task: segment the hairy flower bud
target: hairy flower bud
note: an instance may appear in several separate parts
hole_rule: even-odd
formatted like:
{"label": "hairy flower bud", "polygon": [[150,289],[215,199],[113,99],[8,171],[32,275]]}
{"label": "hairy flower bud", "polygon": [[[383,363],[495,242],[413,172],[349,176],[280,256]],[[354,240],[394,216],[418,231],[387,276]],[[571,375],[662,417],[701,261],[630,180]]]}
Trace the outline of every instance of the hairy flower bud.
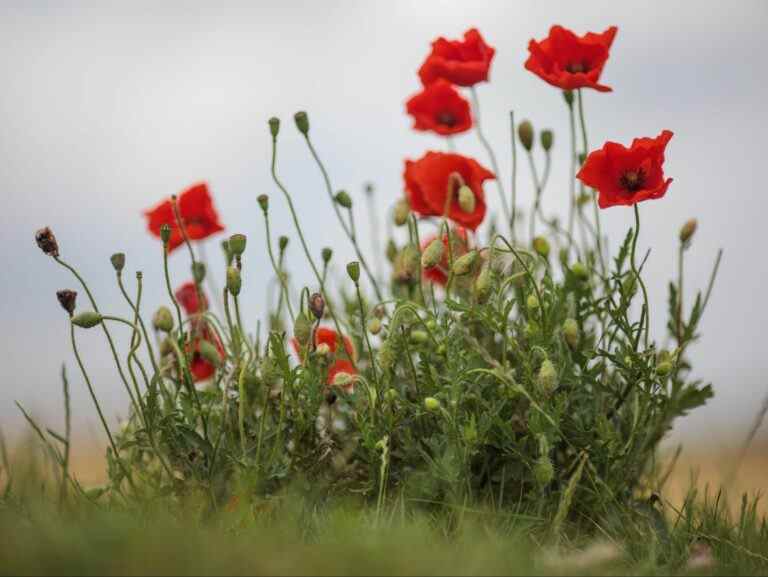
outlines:
{"label": "hairy flower bud", "polygon": [[492,287],[493,279],[493,273],[490,264],[486,263],[481,270],[474,282],[473,287],[474,295],[478,302],[483,303],[489,298]]}
{"label": "hairy flower bud", "polygon": [[347,264],[346,268],[348,275],[353,282],[357,284],[359,282],[360,274],[360,265],[358,261],[353,261]]}
{"label": "hairy flower bud", "polygon": [[63,289],[65,290],[60,290],[56,293],[58,301],[64,310],[72,317],[76,306],[76,302],[77,292],[67,289]]}
{"label": "hairy flower bud", "polygon": [[563,322],[562,332],[565,340],[571,349],[576,349],[580,337],[580,333],[577,321],[572,318],[568,318]]}
{"label": "hairy flower bud", "polygon": [[410,206],[407,200],[401,199],[396,202],[394,209],[394,222],[396,226],[402,226],[406,224],[410,214]]}
{"label": "hairy flower bud", "polygon": [[545,258],[548,258],[551,249],[548,241],[545,237],[539,236],[533,239],[533,247],[536,253]]}
{"label": "hairy flower bud", "polygon": [[229,248],[232,253],[236,256],[241,256],[244,252],[246,247],[247,239],[246,235],[240,234],[235,234],[229,237]]}
{"label": "hairy flower bud", "polygon": [[171,312],[166,306],[160,306],[154,314],[152,320],[153,326],[156,330],[168,333],[174,328],[174,320]]}
{"label": "hairy flower bud", "polygon": [[698,227],[698,223],[696,219],[689,219],[683,226],[680,231],[679,236],[681,243],[685,244],[689,242],[694,235]]}
{"label": "hairy flower bud", "polygon": [[35,239],[38,246],[46,255],[54,257],[59,257],[59,247],[55,236],[49,227],[45,227],[45,228],[38,230],[35,235]]}
{"label": "hairy flower bud", "polygon": [[394,240],[390,238],[387,243],[386,249],[385,250],[385,254],[387,259],[390,263],[394,263],[398,253],[397,245],[395,244]]}
{"label": "hairy flower bud", "polygon": [[268,121],[270,131],[272,138],[276,138],[279,132],[280,126],[280,122],[279,118],[275,117],[271,117]]}
{"label": "hairy flower bud", "polygon": [[668,360],[662,360],[656,367],[656,371],[657,375],[661,377],[665,377],[671,373],[672,369],[672,363]]}
{"label": "hairy flower bud", "polygon": [[536,295],[532,293],[527,298],[526,302],[526,306],[529,311],[533,311],[539,308],[539,301]]}
{"label": "hairy flower bud", "polygon": [[126,261],[126,257],[124,253],[115,253],[110,257],[110,261],[115,271],[119,273],[123,271]]}
{"label": "hairy flower bud", "polygon": [[333,251],[332,249],[328,247],[324,247],[321,252],[321,256],[324,263],[327,264],[331,259],[333,255]]}
{"label": "hairy flower bud", "polygon": [[581,281],[585,281],[589,279],[589,272],[586,266],[583,263],[576,261],[571,268],[571,271],[577,279]]}
{"label": "hairy flower bud", "polygon": [[309,309],[317,320],[319,320],[323,317],[325,309],[325,302],[324,298],[321,293],[316,292],[309,297],[308,304]]}
{"label": "hairy flower bud", "polygon": [[557,371],[552,362],[548,359],[546,359],[541,366],[537,376],[537,383],[545,393],[551,392],[555,387],[557,383]]}
{"label": "hairy flower bud", "polygon": [[470,273],[472,270],[477,260],[478,254],[477,250],[472,250],[463,255],[453,262],[453,273],[458,276],[462,276]]}
{"label": "hairy flower bud", "polygon": [[160,228],[160,235],[162,242],[166,245],[169,243],[171,235],[171,229],[169,224],[165,223]]}
{"label": "hairy flower bud", "polygon": [[470,187],[465,184],[461,186],[458,191],[458,203],[461,210],[468,214],[474,213],[476,206],[476,198],[474,193]]}
{"label": "hairy flower bud", "polygon": [[199,261],[194,261],[191,268],[193,278],[196,284],[200,285],[204,281],[206,274],[206,267],[204,263]]}
{"label": "hairy flower bud", "polygon": [[294,120],[297,128],[302,134],[306,136],[309,131],[309,122],[307,113],[304,111],[299,111],[294,114]]}
{"label": "hairy flower bud", "polygon": [[410,284],[418,279],[419,255],[418,250],[412,245],[406,245],[396,256],[394,264],[394,272],[395,280],[403,284]]}
{"label": "hairy flower bud", "polygon": [[522,145],[527,151],[531,150],[533,146],[534,136],[534,131],[533,126],[530,121],[524,119],[518,126],[518,136]]}
{"label": "hairy flower bud", "polygon": [[551,148],[553,144],[554,134],[553,136],[553,131],[546,129],[541,131],[540,136],[540,141],[543,149],[548,152]]}
{"label": "hairy flower bud", "polygon": [[337,203],[344,208],[348,209],[352,209],[352,200],[348,193],[344,190],[339,190],[336,194],[334,198]]}
{"label": "hairy flower bud", "polygon": [[381,320],[379,318],[373,317],[368,322],[367,326],[370,333],[374,335],[378,335],[380,333],[382,326]]}
{"label": "hairy flower bud", "polygon": [[289,239],[288,237],[283,235],[278,238],[278,246],[280,251],[283,252],[285,251],[289,243]]}
{"label": "hairy flower bud", "polygon": [[216,346],[208,340],[199,340],[198,349],[201,357],[212,365],[217,368],[222,364],[222,358]]}
{"label": "hairy flower bud", "polygon": [[441,239],[437,238],[430,242],[422,253],[421,262],[423,268],[428,269],[435,267],[441,262],[444,252],[444,245]]}
{"label": "hairy flower bud", "polygon": [[226,283],[228,291],[234,296],[238,296],[240,292],[242,285],[242,281],[240,272],[237,268],[233,266],[229,266],[227,269],[226,279]]}
{"label": "hairy flower bud", "polygon": [[436,412],[441,408],[441,404],[439,400],[433,397],[426,397],[424,400],[424,406],[427,411],[432,412]]}
{"label": "hairy flower bud", "polygon": [[553,480],[555,471],[551,460],[547,455],[542,455],[535,463],[533,472],[538,486],[541,488],[548,486]]}
{"label": "hairy flower bud", "polygon": [[264,213],[268,213],[269,203],[269,196],[265,194],[260,194],[257,198],[258,203]]}
{"label": "hairy flower bud", "polygon": [[86,311],[74,316],[71,321],[76,326],[87,329],[96,326],[101,323],[103,319],[102,315],[93,311]]}

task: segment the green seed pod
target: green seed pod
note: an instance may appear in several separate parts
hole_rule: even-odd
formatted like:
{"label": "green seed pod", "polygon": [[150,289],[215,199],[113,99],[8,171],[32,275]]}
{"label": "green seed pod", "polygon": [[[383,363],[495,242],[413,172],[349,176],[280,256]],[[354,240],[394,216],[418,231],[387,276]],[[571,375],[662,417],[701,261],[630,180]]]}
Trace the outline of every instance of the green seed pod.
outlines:
{"label": "green seed pod", "polygon": [[665,377],[671,373],[673,367],[671,361],[666,360],[659,363],[656,367],[656,371],[657,375],[661,377]]}
{"label": "green seed pod", "polygon": [[120,273],[124,269],[126,258],[124,253],[116,253],[111,256],[110,260],[112,265],[116,272]]}
{"label": "green seed pod", "polygon": [[487,300],[490,295],[493,284],[493,272],[489,264],[487,262],[482,268],[474,283],[473,287],[474,295],[478,302],[483,303]]}
{"label": "green seed pod", "polygon": [[309,122],[307,113],[304,111],[299,111],[294,114],[294,119],[296,126],[300,133],[306,136],[309,131]]}
{"label": "green seed pod", "polygon": [[245,235],[241,234],[235,234],[230,237],[229,242],[229,248],[232,253],[236,256],[240,256],[244,253],[246,246],[247,239]]}
{"label": "green seed pod", "polygon": [[441,404],[439,400],[433,397],[426,397],[424,400],[424,406],[427,411],[432,412],[436,412],[441,408]]}
{"label": "green seed pod", "polygon": [[202,358],[217,368],[221,366],[222,362],[222,359],[219,351],[214,344],[207,340],[200,340],[198,350]]}
{"label": "green seed pod", "polygon": [[390,238],[387,243],[385,252],[387,260],[393,264],[397,257],[398,251],[397,247],[393,239]]}
{"label": "green seed pod", "polygon": [[533,240],[533,248],[538,254],[547,259],[550,253],[551,248],[549,243],[546,238],[539,236]]}
{"label": "green seed pod", "polygon": [[352,209],[352,202],[351,198],[347,192],[343,190],[339,190],[336,194],[334,198],[337,203],[344,208],[348,209]]}
{"label": "green seed pod", "polygon": [[470,273],[472,270],[478,258],[478,253],[476,250],[472,250],[454,261],[453,268],[454,275],[462,276]]}
{"label": "green seed pod", "polygon": [[171,227],[167,224],[163,224],[160,229],[160,236],[163,243],[167,245],[170,239],[171,235]]}
{"label": "green seed pod", "polygon": [[589,271],[583,263],[576,261],[571,268],[571,271],[578,280],[583,281],[587,281],[590,276]]}
{"label": "green seed pod", "polygon": [[529,311],[534,311],[539,308],[539,300],[535,294],[530,294],[527,298],[526,302],[526,306]]}
{"label": "green seed pod", "polygon": [[679,236],[681,243],[685,244],[689,242],[694,235],[698,227],[698,223],[696,219],[689,219],[683,226],[680,231]]}
{"label": "green seed pod", "polygon": [[237,268],[233,266],[229,266],[227,269],[226,280],[227,288],[233,296],[238,296],[240,292],[242,285],[242,281],[240,272]]}
{"label": "green seed pod", "polygon": [[322,259],[325,264],[327,264],[331,259],[333,255],[333,251],[330,247],[326,247],[322,249],[321,254]]}
{"label": "green seed pod", "polygon": [[353,261],[347,264],[346,268],[348,275],[352,281],[356,284],[359,282],[360,274],[360,265],[358,261]]}
{"label": "green seed pod", "polygon": [[422,253],[421,262],[423,268],[428,269],[435,267],[441,262],[444,252],[444,245],[441,239],[437,238],[432,241],[429,244]]}
{"label": "green seed pod", "polygon": [[523,147],[528,151],[532,150],[534,139],[534,131],[533,126],[530,121],[524,119],[518,126],[518,136]]}
{"label": "green seed pod", "polygon": [[565,341],[571,349],[575,349],[579,343],[580,333],[577,321],[572,318],[567,318],[563,324],[562,330]]}
{"label": "green seed pod", "polygon": [[474,213],[476,206],[476,198],[474,193],[470,187],[465,184],[460,187],[458,191],[458,202],[459,206],[464,213],[470,214]]}
{"label": "green seed pod", "polygon": [[71,320],[71,322],[78,327],[87,329],[95,326],[101,323],[103,319],[102,315],[93,311],[86,311],[74,316]]}
{"label": "green seed pod", "polygon": [[410,213],[410,206],[407,200],[403,199],[399,199],[395,205],[394,210],[394,222],[396,226],[402,226],[406,224],[408,220]]}
{"label": "green seed pod", "polygon": [[368,322],[367,326],[370,333],[374,335],[378,335],[380,333],[382,326],[381,320],[373,316]]}
{"label": "green seed pod", "polygon": [[552,362],[548,359],[542,363],[537,376],[537,383],[545,393],[549,393],[554,389],[557,384],[557,377],[558,379],[557,371]]}
{"label": "green seed pod", "polygon": [[269,196],[265,194],[262,194],[257,197],[257,200],[262,210],[265,214],[268,212],[269,202]]}
{"label": "green seed pod", "polygon": [[276,138],[279,132],[280,126],[280,122],[279,118],[275,117],[271,117],[268,122],[271,134],[273,138]]}
{"label": "green seed pod", "polygon": [[171,332],[174,326],[174,318],[169,308],[161,305],[154,314],[152,320],[153,326],[156,330],[167,333]]}
{"label": "green seed pod", "polygon": [[205,278],[206,274],[206,267],[204,263],[199,261],[194,261],[191,268],[193,278],[196,284],[200,285]]}
{"label": "green seed pod", "polygon": [[553,140],[554,136],[552,131],[547,129],[540,132],[540,141],[543,149],[548,152],[551,148],[553,144]]}
{"label": "green seed pod", "polygon": [[537,485],[541,488],[548,486],[554,478],[554,467],[549,457],[545,455],[540,457],[536,462],[533,470]]}

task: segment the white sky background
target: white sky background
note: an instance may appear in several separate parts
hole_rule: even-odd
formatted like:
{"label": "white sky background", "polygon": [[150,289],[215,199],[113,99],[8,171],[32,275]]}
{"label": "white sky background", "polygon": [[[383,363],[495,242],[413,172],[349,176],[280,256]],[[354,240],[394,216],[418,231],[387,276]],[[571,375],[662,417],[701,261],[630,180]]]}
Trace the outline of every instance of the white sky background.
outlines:
{"label": "white sky background", "polygon": [[[68,344],[67,322],[53,295],[58,288],[78,288],[72,278],[35,248],[33,232],[45,224],[55,228],[64,258],[77,265],[90,283],[104,311],[126,315],[108,258],[119,249],[128,253],[127,280],[137,268],[144,271],[146,316],[164,299],[159,242],[145,234],[142,210],[199,179],[208,179],[227,230],[249,234],[244,277],[244,315],[252,327],[264,312],[267,281],[272,275],[265,252],[263,225],[255,197],[264,191],[272,196],[273,233],[294,235],[283,200],[269,178],[268,116],[282,117],[280,171],[296,199],[314,252],[333,245],[338,270],[353,254],[338,228],[319,175],[290,119],[296,109],[309,110],[314,140],[330,169],[334,186],[350,190],[359,208],[363,208],[362,182],[376,181],[381,214],[402,191],[402,160],[444,145],[435,137],[412,132],[403,102],[420,87],[415,73],[436,35],[455,37],[474,25],[497,50],[490,83],[479,87],[485,131],[502,159],[502,176],[509,181],[508,110],[555,131],[554,173],[543,204],[548,212],[567,207],[568,140],[567,112],[560,93],[523,69],[528,39],[545,37],[551,24],[560,23],[580,33],[616,24],[620,30],[602,79],[616,90],[611,94],[586,93],[586,114],[593,148],[608,138],[624,142],[668,128],[676,133],[668,148],[667,173],[675,179],[666,199],[642,204],[643,229],[639,249],[653,248],[646,275],[651,293],[654,329],[662,336],[667,282],[674,272],[678,227],[689,217],[698,217],[701,229],[688,256],[687,295],[705,284],[718,247],[726,250],[720,278],[702,326],[703,340],[691,351],[697,376],[715,383],[717,399],[680,425],[687,438],[700,438],[700,432],[742,435],[768,387],[766,341],[768,314],[763,297],[768,270],[764,249],[766,203],[764,138],[768,127],[767,43],[768,5],[764,0],[724,2],[508,1],[138,2],[49,2],[2,0],[0,7],[0,272],[0,343],[0,421],[6,430],[22,424],[12,400],[19,399],[55,427],[61,422],[59,368],[63,360],[69,369],[77,427],[95,430],[96,419]],[[110,415],[124,412],[126,400],[100,331],[80,332],[81,347],[96,387]],[[632,221],[632,210],[614,207],[601,215],[615,247]],[[288,254],[296,284],[311,278],[296,241]],[[457,138],[459,150],[489,164],[474,135]],[[187,278],[187,257],[181,250],[171,258],[176,285]],[[524,207],[532,200],[529,174],[521,164],[519,196]],[[217,239],[206,247],[215,272],[221,268]],[[492,207],[499,207],[495,187],[485,188]]]}

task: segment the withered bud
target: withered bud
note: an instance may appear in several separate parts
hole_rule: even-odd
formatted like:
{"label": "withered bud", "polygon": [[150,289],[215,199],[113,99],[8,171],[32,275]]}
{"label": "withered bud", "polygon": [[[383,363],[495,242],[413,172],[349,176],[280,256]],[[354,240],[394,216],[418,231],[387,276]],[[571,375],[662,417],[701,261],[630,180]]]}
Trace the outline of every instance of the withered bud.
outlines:
{"label": "withered bud", "polygon": [[125,265],[126,257],[124,253],[114,253],[110,258],[111,263],[116,272],[119,273],[123,270]]}
{"label": "withered bud", "polygon": [[698,223],[696,219],[689,219],[683,226],[680,231],[679,236],[681,242],[685,244],[689,242],[694,235],[698,227]]}
{"label": "withered bud", "polygon": [[49,227],[45,227],[45,228],[38,230],[35,235],[35,239],[38,246],[46,255],[54,257],[59,257],[59,247],[55,235]]}
{"label": "withered bud", "polygon": [[534,136],[534,131],[533,126],[530,121],[524,119],[518,126],[518,136],[522,145],[527,151],[531,150],[533,146]]}
{"label": "withered bud", "polygon": [[309,298],[308,305],[309,309],[315,317],[315,318],[319,320],[323,317],[325,309],[325,302],[324,298],[321,293],[316,292],[312,294]]}
{"label": "withered bud", "polygon": [[64,310],[72,317],[76,306],[76,302],[77,292],[69,289],[63,289],[65,290],[60,290],[56,293],[58,301]]}
{"label": "withered bud", "polygon": [[269,196],[265,194],[260,194],[257,198],[259,205],[264,213],[267,213],[269,205]]}
{"label": "withered bud", "polygon": [[348,209],[352,209],[352,202],[351,198],[348,193],[344,190],[339,190],[336,194],[334,198],[337,203],[344,208]]}
{"label": "withered bud", "polygon": [[321,252],[321,256],[324,263],[327,264],[331,259],[333,255],[333,251],[332,249],[328,247],[324,247]]}
{"label": "withered bud", "polygon": [[276,138],[279,132],[280,126],[280,122],[279,118],[275,117],[271,117],[268,121],[270,132],[273,138]]}
{"label": "withered bud", "polygon": [[304,111],[300,111],[295,113],[294,118],[297,129],[305,136],[308,134],[309,128],[309,122],[307,113]]}

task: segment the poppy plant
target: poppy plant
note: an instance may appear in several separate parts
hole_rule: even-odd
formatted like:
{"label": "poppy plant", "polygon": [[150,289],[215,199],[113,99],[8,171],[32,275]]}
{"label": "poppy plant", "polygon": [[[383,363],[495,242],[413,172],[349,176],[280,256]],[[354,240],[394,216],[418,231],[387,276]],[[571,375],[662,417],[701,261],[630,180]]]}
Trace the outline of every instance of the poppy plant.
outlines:
{"label": "poppy plant", "polygon": [[665,149],[673,134],[670,130],[664,130],[655,138],[635,138],[629,148],[614,142],[606,142],[602,149],[591,152],[577,176],[584,184],[599,191],[598,205],[602,208],[620,205],[630,206],[643,201],[663,197],[673,179],[665,178],[663,170]]}
{"label": "poppy plant", "polygon": [[203,294],[199,295],[196,286],[192,281],[186,283],[177,289],[175,293],[176,300],[182,307],[187,315],[194,315],[201,312],[205,312],[208,308],[208,304],[207,297]]}
{"label": "poppy plant", "polygon": [[207,341],[213,344],[220,359],[225,359],[225,352],[222,344],[215,332],[210,329],[205,323],[198,334],[191,343],[187,344],[187,351],[191,352],[190,365],[190,371],[195,382],[198,382],[206,380],[213,376],[216,370],[216,366],[203,356],[200,351],[202,341]]}
{"label": "poppy plant", "polygon": [[612,88],[598,83],[604,66],[609,57],[609,52],[618,29],[614,25],[600,34],[589,32],[582,37],[561,26],[555,25],[550,29],[549,36],[541,41],[531,40],[528,47],[530,54],[524,67],[552,85],[567,90],[590,88],[603,92],[610,92]]}
{"label": "poppy plant", "polygon": [[469,102],[461,96],[454,86],[445,80],[440,79],[435,82],[423,88],[423,90],[409,99],[406,104],[406,110],[414,119],[413,129],[423,131],[432,131],[441,135],[449,135],[458,134],[469,130],[472,126],[472,120]]}
{"label": "poppy plant", "polygon": [[442,78],[453,84],[468,87],[487,80],[491,62],[495,53],[495,49],[487,45],[477,29],[473,28],[465,32],[463,40],[450,40],[440,37],[432,43],[432,51],[420,68],[418,73],[422,83],[426,86]]}
{"label": "poppy plant", "polygon": [[[188,237],[193,240],[202,240],[216,233],[225,230],[214,207],[207,183],[202,182],[192,186],[181,193],[177,199],[179,214]],[[166,224],[172,229],[167,251],[171,252],[181,245],[184,241],[182,233],[177,224],[171,198],[144,212],[147,219],[148,229],[154,236],[160,238],[160,228]]]}
{"label": "poppy plant", "polygon": [[422,216],[446,216],[455,222],[474,231],[484,219],[486,208],[483,186],[485,180],[494,179],[495,175],[472,158],[453,153],[446,153],[429,151],[418,161],[405,160],[404,178],[406,193],[412,210]]}
{"label": "poppy plant", "polygon": [[[450,255],[448,247],[448,234],[444,233],[442,237],[443,253],[440,262],[433,267],[423,268],[423,275],[425,279],[435,284],[443,286],[447,285]],[[451,236],[452,243],[451,248],[454,260],[467,252],[468,248],[466,230],[462,227],[457,227],[452,231]],[[437,235],[432,235],[421,242],[422,253],[437,237]]]}

